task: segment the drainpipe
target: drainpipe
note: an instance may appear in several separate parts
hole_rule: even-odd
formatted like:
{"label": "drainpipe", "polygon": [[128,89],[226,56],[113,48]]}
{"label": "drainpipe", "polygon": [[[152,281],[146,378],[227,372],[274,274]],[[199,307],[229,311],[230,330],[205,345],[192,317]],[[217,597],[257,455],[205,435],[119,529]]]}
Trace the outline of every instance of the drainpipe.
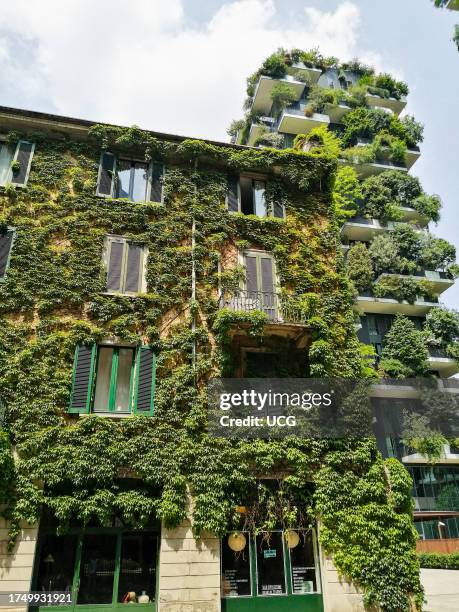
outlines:
{"label": "drainpipe", "polygon": [[[191,246],[192,265],[191,284],[192,321],[191,326],[193,334],[192,357],[192,365],[196,385],[196,364],[197,352],[196,339],[194,335],[196,328],[196,314],[195,310],[196,292],[196,274],[195,257],[196,235],[196,223],[194,211],[193,210],[192,223]],[[195,177],[194,187],[195,201],[197,203],[198,193],[197,183]],[[198,163],[197,156],[194,161],[194,172],[197,173]]]}

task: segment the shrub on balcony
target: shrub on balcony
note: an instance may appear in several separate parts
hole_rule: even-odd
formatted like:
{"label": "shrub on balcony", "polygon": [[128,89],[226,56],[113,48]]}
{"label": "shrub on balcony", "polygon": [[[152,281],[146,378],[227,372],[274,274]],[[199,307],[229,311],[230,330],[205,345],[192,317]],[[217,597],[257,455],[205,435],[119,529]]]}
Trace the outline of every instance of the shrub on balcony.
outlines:
{"label": "shrub on balcony", "polygon": [[287,69],[285,59],[285,52],[279,49],[279,50],[272,54],[268,57],[264,61],[260,70],[260,74],[274,78],[283,78],[287,73]]}
{"label": "shrub on balcony", "polygon": [[409,276],[404,277],[394,276],[387,276],[378,280],[373,286],[373,292],[375,296],[380,298],[387,297],[392,297],[399,301],[407,300],[411,304],[415,302],[418,295],[425,294],[427,287],[423,287],[419,281]]}
{"label": "shrub on balcony", "polygon": [[244,119],[240,119],[238,120],[234,120],[232,121],[227,129],[227,134],[232,137],[236,137],[239,131],[242,130],[245,126],[245,121]]}
{"label": "shrub on balcony", "polygon": [[338,222],[343,223],[346,219],[354,216],[357,212],[357,201],[362,198],[361,184],[354,168],[346,166],[339,168],[336,174],[335,183],[333,193],[333,201]]}
{"label": "shrub on balcony", "polygon": [[361,78],[359,84],[367,86],[369,93],[385,98],[393,97],[399,100],[404,96],[408,95],[409,91],[407,84],[402,81],[398,81],[390,75],[386,73],[382,73],[377,75],[366,75]]}
{"label": "shrub on balcony", "polygon": [[277,115],[281,113],[285,108],[291,104],[296,101],[297,96],[293,88],[289,84],[282,82],[279,83],[275,83],[277,84],[272,88],[270,96],[273,103],[273,114]]}
{"label": "shrub on balcony", "polygon": [[373,268],[376,276],[387,271],[395,271],[398,266],[398,253],[397,246],[389,233],[385,233],[375,237],[371,243],[369,249]]}
{"label": "shrub on balcony", "polygon": [[435,237],[430,234],[427,234],[422,237],[421,246],[419,257],[419,263],[423,268],[428,270],[447,269],[455,262],[456,256],[456,250],[454,246],[444,239]]}
{"label": "shrub on balcony", "polygon": [[439,196],[433,195],[422,194],[415,199],[411,202],[411,206],[420,214],[425,217],[435,222],[438,222],[440,218],[441,201]]}
{"label": "shrub on balcony", "polygon": [[253,146],[257,146],[261,145],[266,147],[270,147],[278,149],[282,149],[284,144],[284,135],[280,133],[270,131],[266,126],[262,126],[261,131],[258,137],[254,140]]}
{"label": "shrub on balcony", "polygon": [[412,115],[405,115],[401,120],[394,114],[393,120],[397,119],[403,127],[405,132],[404,139],[408,146],[416,146],[423,141],[423,137],[424,127],[420,122],[416,121]]}
{"label": "shrub on balcony", "polygon": [[360,206],[362,215],[372,218],[375,218],[385,222],[389,220],[395,220],[400,217],[399,208],[393,197],[392,191],[381,179],[382,175],[369,177],[362,182],[362,194],[363,198]]}
{"label": "shrub on balcony", "polygon": [[451,350],[456,351],[456,339],[459,338],[459,312],[440,307],[431,309],[426,316],[424,327],[430,338],[443,348],[454,344]]}
{"label": "shrub on balcony", "polygon": [[422,332],[416,328],[414,323],[406,317],[402,315],[397,315],[389,331],[385,337],[385,343],[381,357],[381,364],[390,359],[400,361],[406,369],[407,368],[408,376],[423,376],[428,370],[428,353],[424,336]]}
{"label": "shrub on balcony", "polygon": [[364,243],[359,242],[350,248],[347,259],[347,270],[349,278],[352,280],[357,291],[364,291],[369,288],[373,277],[373,271],[370,253]]}
{"label": "shrub on balcony", "polygon": [[341,141],[334,133],[328,130],[327,126],[320,126],[316,128],[314,128],[307,134],[299,134],[295,137],[294,144],[294,148],[298,150],[306,150],[313,154],[321,154],[326,153],[335,157],[339,157],[341,154]]}

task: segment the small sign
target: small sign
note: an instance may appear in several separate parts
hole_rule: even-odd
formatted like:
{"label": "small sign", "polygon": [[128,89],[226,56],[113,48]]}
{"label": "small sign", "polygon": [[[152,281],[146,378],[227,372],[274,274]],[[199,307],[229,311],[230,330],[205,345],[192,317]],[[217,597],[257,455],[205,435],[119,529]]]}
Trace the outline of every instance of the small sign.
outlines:
{"label": "small sign", "polygon": [[264,554],[264,558],[275,558],[277,555],[277,551],[274,549],[267,549],[263,551]]}

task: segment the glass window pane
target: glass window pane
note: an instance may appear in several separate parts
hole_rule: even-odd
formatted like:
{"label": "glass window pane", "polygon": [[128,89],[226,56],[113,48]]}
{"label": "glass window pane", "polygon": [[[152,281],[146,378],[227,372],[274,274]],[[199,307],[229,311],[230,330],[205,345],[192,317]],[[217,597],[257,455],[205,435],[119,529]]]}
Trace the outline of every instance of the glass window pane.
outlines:
{"label": "glass window pane", "polygon": [[150,534],[131,534],[127,533],[122,535],[122,542],[118,594],[118,603],[133,601],[134,596],[136,601],[139,596],[147,595],[152,602],[155,598],[156,573],[157,551],[157,536]]}
{"label": "glass window pane", "polygon": [[116,393],[114,410],[117,412],[129,412],[130,408],[130,390],[132,366],[134,355],[134,350],[129,348],[118,348],[118,364],[116,386]]}
{"label": "glass window pane", "polygon": [[130,198],[131,167],[132,165],[131,161],[125,160],[119,160],[117,164],[117,174],[118,182],[117,197],[122,198]]}
{"label": "glass window pane", "polygon": [[264,532],[256,536],[257,572],[257,583],[258,595],[281,595],[286,593],[284,562],[283,533],[279,532]]}
{"label": "glass window pane", "polygon": [[139,201],[146,201],[146,192],[148,179],[147,170],[147,164],[137,162],[134,164],[133,179],[132,196],[132,200],[136,202]]}
{"label": "glass window pane", "polygon": [[244,534],[246,541],[246,546],[242,551],[236,552],[231,549],[228,544],[228,535],[222,541],[222,597],[229,597],[248,596],[252,595],[251,588],[250,554],[249,534]]}
{"label": "glass window pane", "polygon": [[80,570],[80,583],[77,600],[77,604],[102,604],[112,603],[113,597],[113,585],[115,568],[116,546],[117,535],[84,535],[83,548]]}
{"label": "glass window pane", "polygon": [[257,216],[264,217],[266,216],[265,187],[265,181],[254,181],[254,193],[255,209],[255,213]]}
{"label": "glass window pane", "polygon": [[10,168],[13,155],[12,148],[6,144],[0,144],[0,185],[5,183],[7,179]]}
{"label": "glass window pane", "polygon": [[299,542],[295,547],[289,548],[291,568],[292,584],[292,592],[295,594],[301,594],[317,592],[317,586],[315,565],[314,556],[314,549],[312,533],[298,532]]}
{"label": "glass window pane", "polygon": [[99,347],[98,360],[94,406],[94,412],[108,412],[109,408],[110,385],[111,377],[113,355],[114,349],[110,347]]}
{"label": "glass window pane", "polygon": [[40,554],[37,582],[37,591],[52,591],[71,592],[73,580],[77,540],[77,535],[68,535],[62,536],[48,535],[43,539]]}

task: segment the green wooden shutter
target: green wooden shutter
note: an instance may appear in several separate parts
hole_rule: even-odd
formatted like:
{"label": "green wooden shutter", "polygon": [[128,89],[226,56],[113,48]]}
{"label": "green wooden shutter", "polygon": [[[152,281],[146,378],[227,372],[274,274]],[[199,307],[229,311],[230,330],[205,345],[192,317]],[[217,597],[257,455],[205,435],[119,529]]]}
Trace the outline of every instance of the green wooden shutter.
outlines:
{"label": "green wooden shutter", "polygon": [[72,389],[68,412],[73,413],[90,413],[92,389],[94,379],[94,375],[96,356],[96,344],[81,344],[76,346],[73,371]]}
{"label": "green wooden shutter", "polygon": [[19,162],[19,169],[15,171],[12,169],[11,178],[11,183],[17,185],[25,186],[27,182],[30,170],[35,144],[27,141],[19,141],[17,145],[15,154],[12,162]]}
{"label": "green wooden shutter", "polygon": [[126,245],[126,241],[122,238],[109,237],[108,242],[107,280],[106,284],[108,292],[122,292],[123,288],[122,284],[124,256]]}
{"label": "green wooden shutter", "polygon": [[125,283],[124,290],[128,293],[138,293],[141,289],[141,278],[143,254],[143,247],[134,243],[127,243],[126,247],[127,249],[127,257],[125,275]]}
{"label": "green wooden shutter", "polygon": [[5,234],[0,232],[0,282],[5,278],[6,272],[8,268],[10,255],[14,234],[13,230],[7,230]]}
{"label": "green wooden shutter", "polygon": [[134,413],[142,415],[153,415],[154,409],[156,357],[151,347],[147,346],[140,346],[137,352],[136,361],[136,376],[135,385],[134,408]]}
{"label": "green wooden shutter", "polygon": [[96,195],[107,197],[112,197],[114,194],[114,181],[116,166],[116,160],[114,154],[107,152],[103,152],[100,159],[99,171]]}
{"label": "green wooden shutter", "polygon": [[163,203],[163,187],[164,165],[163,163],[154,161],[151,163],[150,176],[150,186],[149,201],[160,203]]}

